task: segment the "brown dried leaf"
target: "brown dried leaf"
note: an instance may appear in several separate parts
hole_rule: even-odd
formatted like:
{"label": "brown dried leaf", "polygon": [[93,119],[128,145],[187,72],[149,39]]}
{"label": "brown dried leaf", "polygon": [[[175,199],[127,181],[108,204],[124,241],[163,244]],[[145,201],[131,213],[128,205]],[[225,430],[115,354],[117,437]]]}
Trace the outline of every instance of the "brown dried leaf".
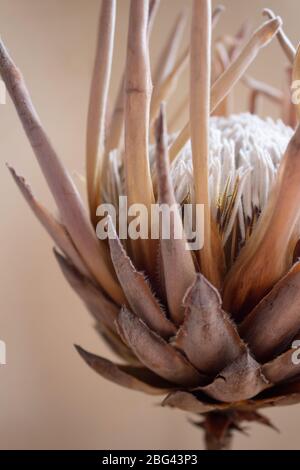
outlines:
{"label": "brown dried leaf", "polygon": [[243,407],[244,409],[257,408],[263,408],[273,406],[287,406],[299,403],[300,401],[300,380],[291,382],[273,387],[258,395],[255,399],[244,402]]}
{"label": "brown dried leaf", "polygon": [[29,185],[28,185],[23,177],[19,176],[11,166],[7,165],[10,172],[13,178],[25,199],[35,215],[46,230],[57,246],[70,260],[79,271],[86,276],[89,277],[90,275],[64,226],[43,206],[36,200]]}
{"label": "brown dried leaf", "polygon": [[118,319],[118,324],[127,343],[131,348],[135,354],[145,366],[161,377],[175,384],[190,386],[203,383],[203,377],[182,355],[155,333],[148,328],[138,317],[131,313],[124,307],[120,313]]}
{"label": "brown dried leaf", "polygon": [[124,342],[118,333],[116,333],[104,325],[103,323],[97,322],[95,325],[95,329],[96,331],[104,341],[113,353],[124,360],[128,364],[140,367],[142,366],[141,362],[139,361],[128,347]]}
{"label": "brown dried leaf", "polygon": [[[159,204],[164,204],[174,209],[170,217],[170,238],[166,239],[161,236],[160,241],[160,246],[167,298],[171,319],[179,326],[183,320],[183,298],[187,290],[193,284],[196,274],[191,251],[186,249],[186,240],[183,231],[183,226],[181,216],[178,209],[170,176],[169,165],[169,159],[167,147],[167,137],[165,108],[162,106],[160,116],[157,125],[156,139],[157,143],[156,160],[157,174],[158,200]],[[175,239],[174,234],[175,226],[182,235],[182,238]]]}
{"label": "brown dried leaf", "polygon": [[194,413],[206,413],[217,410],[225,410],[230,408],[230,404],[215,402],[208,397],[203,394],[202,395],[189,392],[181,391],[174,391],[169,394],[162,402],[162,406],[167,406],[179,409],[183,411]]}
{"label": "brown dried leaf", "polygon": [[274,426],[269,418],[256,411],[237,410],[233,410],[231,414],[232,421],[238,426],[239,422],[243,423],[244,421],[249,422],[255,422],[263,425],[272,429],[276,431],[278,431],[278,429]]}
{"label": "brown dried leaf", "polygon": [[292,339],[300,328],[299,306],[300,296],[300,263],[297,263],[288,274],[277,283],[266,297],[264,297],[261,301],[246,318],[241,325],[239,329],[240,335],[248,343],[251,350],[259,362],[265,362],[281,352],[286,348],[290,346]]}
{"label": "brown dried leaf", "polygon": [[90,272],[109,295],[121,304],[124,299],[123,294],[112,273],[111,264],[106,247],[98,241],[83,205],[81,198],[69,174],[58,157],[49,140],[43,128],[40,120],[34,108],[23,78],[21,74],[10,57],[3,43],[0,40],[0,73],[8,91],[14,103],[19,116],[34,152],[58,207],[63,223],[87,266]]}
{"label": "brown dried leaf", "polygon": [[106,359],[88,352],[79,346],[75,345],[76,348],[79,354],[90,367],[103,377],[108,380],[124,387],[152,395],[161,395],[169,391],[175,386],[165,381],[147,369],[131,366],[117,365]]}
{"label": "brown dried leaf", "polygon": [[111,330],[115,331],[115,321],[119,312],[119,307],[105,296],[101,289],[83,275],[69,262],[55,250],[54,251],[55,257],[66,279],[70,285],[75,291],[84,303],[90,312],[96,320],[110,328]]}
{"label": "brown dried leaf", "polygon": [[294,358],[299,354],[295,349],[291,348],[273,360],[267,363],[262,366],[262,370],[264,375],[271,383],[275,384],[283,382],[291,379],[300,374],[300,363],[294,362]]}
{"label": "brown dried leaf", "polygon": [[226,367],[212,383],[200,389],[213,398],[227,403],[246,400],[255,396],[267,387],[268,383],[266,379],[263,375],[260,366],[250,355],[248,351],[234,362]]}
{"label": "brown dried leaf", "polygon": [[217,290],[200,274],[198,274],[196,280],[184,299],[184,304],[186,308],[185,319],[176,337],[176,346],[182,349],[192,364],[198,369],[211,376],[215,375],[245,352],[245,347],[227,313],[222,310],[221,305],[221,299]]}
{"label": "brown dried leaf", "polygon": [[166,317],[158,301],[153,294],[149,285],[143,274],[137,271],[133,265],[130,259],[127,255],[117,235],[110,219],[108,219],[109,243],[113,263],[119,280],[124,290],[127,299],[130,306],[139,318],[143,319],[149,327],[158,333],[163,337],[169,337],[177,332],[175,326]]}

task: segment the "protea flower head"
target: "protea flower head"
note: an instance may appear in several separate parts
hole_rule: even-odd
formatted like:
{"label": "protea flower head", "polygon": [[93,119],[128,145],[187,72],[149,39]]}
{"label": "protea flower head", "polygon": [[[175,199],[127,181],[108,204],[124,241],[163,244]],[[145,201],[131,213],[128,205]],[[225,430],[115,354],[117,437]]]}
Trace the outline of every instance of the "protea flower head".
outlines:
{"label": "protea flower head", "polygon": [[[1,42],[0,49],[0,71],[57,205],[59,218],[51,214],[35,198],[25,181],[9,168],[24,197],[55,243],[55,255],[67,280],[80,297],[96,321],[100,334],[121,359],[117,364],[77,347],[82,358],[103,377],[122,386],[150,394],[164,396],[162,404],[202,416],[202,421],[195,424],[204,428],[207,447],[217,449],[227,447],[233,430],[242,430],[241,422],[256,421],[272,426],[260,412],[260,408],[292,404],[300,401],[300,361],[295,360],[295,342],[300,330],[300,265],[298,260],[300,180],[300,135],[295,108],[290,99],[289,90],[277,90],[248,76],[246,71],[261,49],[276,36],[288,60],[287,77],[299,78],[299,58],[283,30],[281,19],[268,9],[263,12],[268,18],[252,35],[247,24],[236,35],[222,37],[212,44],[211,33],[222,11],[221,6],[211,13],[211,0],[193,0],[190,47],[177,57],[186,18],[184,14],[178,18],[156,67],[151,74],[149,55],[149,39],[159,0],[131,0],[126,67],[112,114],[107,112],[117,1],[103,0],[88,114],[86,158],[86,182],[89,207],[87,211],[69,174],[55,152],[34,109],[23,78]],[[118,225],[109,217],[105,219],[109,239],[99,240],[95,233],[99,218],[96,211],[99,204],[112,204],[119,213],[119,196],[128,197],[128,205],[143,204],[149,211],[152,204],[179,205],[171,220],[183,229],[183,216],[180,209],[186,202],[204,207],[204,244],[201,249],[188,250],[185,236],[155,239],[147,237],[121,241],[118,237]],[[167,118],[164,103],[171,97],[180,74],[188,62],[190,66],[190,88],[176,113]],[[231,115],[231,90],[240,78],[250,90],[250,108],[247,114]],[[283,120],[262,119],[255,114],[259,95],[279,104]],[[175,121],[187,105],[190,110],[190,120],[179,133]]]}

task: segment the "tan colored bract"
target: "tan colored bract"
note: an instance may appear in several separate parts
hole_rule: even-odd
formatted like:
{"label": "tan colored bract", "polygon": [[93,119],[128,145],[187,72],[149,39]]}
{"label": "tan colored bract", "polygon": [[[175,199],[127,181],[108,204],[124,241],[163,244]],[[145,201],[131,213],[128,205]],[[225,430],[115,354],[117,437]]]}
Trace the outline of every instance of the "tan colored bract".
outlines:
{"label": "tan colored bract", "polygon": [[[120,385],[155,395],[165,395],[163,405],[202,415],[203,421],[196,424],[205,428],[207,448],[221,449],[229,446],[232,432],[241,429],[242,421],[257,421],[270,426],[270,422],[257,411],[262,407],[300,402],[300,366],[292,361],[292,345],[300,330],[300,266],[297,260],[297,245],[299,238],[300,162],[300,129],[293,132],[287,126],[296,127],[295,111],[288,94],[244,75],[259,51],[277,36],[289,63],[289,78],[296,52],[283,31],[281,19],[269,10],[264,11],[267,19],[252,35],[245,24],[235,37],[225,36],[212,45],[211,34],[223,10],[220,6],[212,13],[210,0],[193,0],[190,47],[180,56],[178,49],[186,21],[185,13],[178,18],[154,71],[154,91],[152,85],[149,55],[149,39],[159,0],[131,0],[126,67],[111,119],[106,123],[117,1],[102,0],[99,30],[88,117],[86,156],[89,213],[85,208],[70,175],[53,149],[33,106],[24,81],[1,41],[0,48],[0,71],[56,203],[61,218],[56,218],[37,201],[23,179],[10,167],[11,173],[28,203],[56,244],[55,255],[66,278],[94,317],[100,334],[123,361],[120,366],[77,347],[83,359],[102,376]],[[143,203],[147,208],[154,202],[173,204],[181,191],[179,175],[185,158],[186,145],[190,146],[189,155],[191,182],[183,198],[205,205],[205,244],[201,252],[192,252],[185,250],[185,240],[129,240],[123,245],[118,238],[108,242],[96,240],[96,206],[105,201],[118,201],[119,196],[126,194],[130,204]],[[226,157],[216,153],[208,135],[214,123],[226,146],[231,142],[223,137],[232,126],[232,120],[246,130],[251,127],[253,135],[248,176],[254,174],[260,184],[258,197],[255,192],[256,184],[244,187],[246,175],[238,171],[237,158],[246,158],[238,150],[233,152],[231,180],[226,174]],[[266,96],[281,107],[284,124],[261,120],[255,116],[230,116],[231,90],[241,78],[250,90],[250,111],[255,114],[258,96]],[[165,109],[161,102],[171,97],[181,72],[190,58],[190,98],[184,95],[179,110],[190,108],[190,120],[183,129],[171,137],[168,133]],[[274,141],[269,149],[258,145],[258,135],[261,128]],[[210,185],[210,179],[223,182],[219,189]],[[172,132],[176,129],[176,114],[170,117]],[[226,116],[210,122],[210,114]],[[293,76],[298,78],[298,54]],[[116,230],[108,220],[110,231]],[[287,139],[294,133],[286,149]],[[149,145],[155,137],[155,147]],[[243,139],[240,148],[247,147]],[[238,145],[237,136],[232,145]]]}

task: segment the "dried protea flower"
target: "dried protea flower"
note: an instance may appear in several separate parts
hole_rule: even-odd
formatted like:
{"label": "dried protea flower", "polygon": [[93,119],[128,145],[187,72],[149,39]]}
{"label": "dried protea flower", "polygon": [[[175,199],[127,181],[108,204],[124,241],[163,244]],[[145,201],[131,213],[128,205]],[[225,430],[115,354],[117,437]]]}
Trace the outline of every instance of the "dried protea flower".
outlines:
{"label": "dried protea flower", "polygon": [[[148,42],[159,1],[131,0],[126,68],[111,118],[107,110],[117,1],[102,0],[98,41],[91,90],[87,130],[86,181],[90,213],[85,208],[68,172],[55,152],[32,104],[23,79],[1,42],[0,49],[0,71],[57,205],[59,218],[54,217],[35,198],[24,180],[10,167],[11,173],[29,205],[56,243],[55,255],[66,278],[94,317],[100,334],[123,361],[118,365],[77,347],[84,360],[103,377],[125,387],[155,395],[164,395],[163,405],[194,413],[204,418],[195,424],[204,428],[207,448],[228,448],[233,430],[242,430],[243,421],[256,421],[272,426],[258,410],[265,407],[292,404],[300,401],[300,361],[295,359],[295,345],[300,329],[300,265],[297,260],[300,234],[299,217],[300,179],[300,130],[296,126],[296,111],[286,90],[278,90],[247,75],[247,70],[261,49],[277,36],[289,63],[286,77],[299,79],[299,56],[283,31],[281,19],[266,9],[267,20],[252,35],[245,24],[235,37],[224,36],[211,45],[211,32],[222,12],[221,6],[212,13],[210,0],[193,0],[190,48],[177,56],[186,17],[180,15],[152,75],[154,88],[152,86]],[[159,240],[149,237],[119,241],[118,230],[111,218],[101,219],[96,211],[100,203],[112,204],[120,214],[119,197],[127,195],[129,205],[142,204],[149,210],[153,203],[177,207],[171,222],[184,229],[180,207],[187,203],[204,207],[204,244],[202,249],[187,250],[187,236],[163,238],[159,229]],[[180,72],[190,62],[190,88],[177,113],[167,120],[163,102],[172,97]],[[250,114],[231,115],[232,89],[240,78],[250,90]],[[281,107],[283,121],[275,122],[255,116],[258,95],[270,99]],[[190,120],[180,132],[176,132],[176,118],[187,105],[190,109]],[[96,229],[99,220],[105,223],[109,240],[97,240]]]}

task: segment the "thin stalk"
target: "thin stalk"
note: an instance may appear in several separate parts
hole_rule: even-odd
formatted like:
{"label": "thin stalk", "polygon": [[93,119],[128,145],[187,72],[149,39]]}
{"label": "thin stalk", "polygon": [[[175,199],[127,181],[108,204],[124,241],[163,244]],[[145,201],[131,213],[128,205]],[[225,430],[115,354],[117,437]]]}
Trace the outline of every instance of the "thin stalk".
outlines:
{"label": "thin stalk", "polygon": [[[277,37],[280,44],[285,54],[291,65],[293,65],[296,53],[296,50],[294,46],[283,30],[282,26],[278,31],[277,33]],[[270,19],[274,19],[277,17],[276,16],[272,10],[268,8],[267,8],[263,10],[263,14]]]}
{"label": "thin stalk", "polygon": [[86,163],[87,183],[88,197],[92,221],[95,219],[95,215],[97,203],[97,194],[99,190],[98,186],[100,183],[102,172],[105,172],[106,162],[104,149],[105,131],[105,125],[107,109],[107,102],[111,72],[112,56],[113,52],[116,12],[116,0],[102,0],[102,5],[99,22],[98,33],[97,46],[94,63],[94,67],[91,85],[87,124],[86,153]]}
{"label": "thin stalk", "polygon": [[[261,27],[254,32],[251,38],[235,60],[231,64],[227,69],[216,81],[213,85],[211,91],[211,113],[216,108],[229,93],[238,81],[244,74],[248,68],[253,62],[259,51],[269,43],[277,32],[282,23],[281,19],[278,17],[264,23]],[[172,162],[190,138],[190,123],[187,123],[178,136],[170,148],[170,158]]]}
{"label": "thin stalk", "polygon": [[211,61],[211,0],[194,0],[192,15],[191,44],[191,52],[190,65],[191,69],[190,78],[190,115],[191,137],[193,164],[195,197],[195,204],[200,204],[204,206],[204,247],[199,252],[201,271],[214,285],[219,284],[219,280],[215,268],[215,264],[212,257],[211,236],[211,220],[208,179],[209,175],[209,127],[210,105]]}
{"label": "thin stalk", "polygon": [[90,222],[77,189],[68,172],[60,160],[52,146],[33,105],[24,80],[21,74],[10,57],[3,43],[0,40],[0,74],[13,101],[24,129],[59,210],[63,223],[90,272],[110,297],[120,303],[124,302],[124,295],[112,272],[111,262],[106,247],[97,240],[96,235]]}
{"label": "thin stalk", "polygon": [[[148,0],[131,0],[127,55],[127,62],[125,84],[125,150],[124,161],[126,190],[129,206],[137,203],[142,204],[147,208],[150,218],[151,210],[151,205],[154,201],[148,154],[150,106],[152,89],[147,33],[148,15]],[[131,242],[134,260],[135,259],[137,266],[146,265],[148,272],[152,272],[153,258],[151,251],[151,243],[147,240],[139,239]]]}

